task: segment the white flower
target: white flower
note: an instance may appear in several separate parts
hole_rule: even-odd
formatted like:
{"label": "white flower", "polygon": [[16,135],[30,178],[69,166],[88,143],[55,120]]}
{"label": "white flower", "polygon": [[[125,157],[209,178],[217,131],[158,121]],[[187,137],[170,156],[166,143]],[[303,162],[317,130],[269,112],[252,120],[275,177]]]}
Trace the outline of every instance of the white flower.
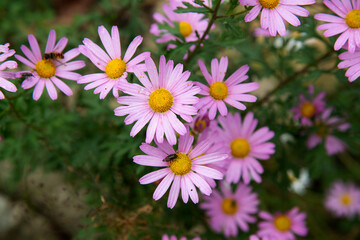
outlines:
{"label": "white flower", "polygon": [[291,184],[289,190],[296,193],[300,195],[302,195],[305,193],[306,189],[310,184],[309,172],[308,170],[303,168],[303,169],[300,170],[300,173],[298,178],[296,178],[293,171],[292,170],[288,170],[287,173],[288,176],[291,181]]}

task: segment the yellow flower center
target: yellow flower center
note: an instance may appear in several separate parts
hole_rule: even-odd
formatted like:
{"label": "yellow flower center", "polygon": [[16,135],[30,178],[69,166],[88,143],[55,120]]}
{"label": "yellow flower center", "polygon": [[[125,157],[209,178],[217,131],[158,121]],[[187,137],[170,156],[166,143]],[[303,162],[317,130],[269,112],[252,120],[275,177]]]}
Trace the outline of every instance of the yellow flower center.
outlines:
{"label": "yellow flower center", "polygon": [[243,158],[247,156],[249,154],[250,150],[250,146],[247,140],[246,140],[242,138],[238,138],[234,140],[233,140],[231,144],[231,151],[232,155],[236,158]]}
{"label": "yellow flower center", "polygon": [[105,72],[109,78],[114,79],[121,77],[126,70],[126,64],[123,60],[119,59],[114,59],[110,61],[109,61],[106,66],[105,68]]}
{"label": "yellow flower center", "polygon": [[225,83],[221,82],[214,82],[210,87],[209,92],[211,96],[212,97],[216,100],[224,100],[228,95],[228,88]]}
{"label": "yellow flower center", "polygon": [[165,89],[161,88],[159,89],[157,89],[150,94],[149,99],[149,104],[153,111],[161,113],[168,111],[172,107],[173,103],[173,97],[169,91]]}
{"label": "yellow flower center", "polygon": [[41,78],[49,78],[55,75],[56,68],[54,64],[49,60],[42,60],[38,61],[35,67],[36,71]]}
{"label": "yellow flower center", "polygon": [[200,120],[202,119],[198,120],[197,120],[195,124],[195,130],[199,132],[201,132],[206,128],[206,124],[207,125],[205,120]]}
{"label": "yellow flower center", "polygon": [[259,4],[260,3],[262,7],[270,9],[274,8],[279,4],[279,0],[259,0]]}
{"label": "yellow flower center", "polygon": [[182,153],[177,153],[177,158],[174,159],[169,162],[169,166],[171,171],[176,175],[184,175],[190,172],[192,166],[192,162],[190,158],[186,154]]}
{"label": "yellow flower center", "polygon": [[185,38],[191,34],[192,33],[192,29],[191,25],[187,22],[185,21],[183,21],[179,23],[179,31]]}
{"label": "yellow flower center", "polygon": [[230,215],[234,215],[236,212],[238,208],[237,202],[233,199],[229,198],[225,198],[222,203],[222,209],[225,214]]}
{"label": "yellow flower center", "polygon": [[346,24],[351,28],[356,29],[360,28],[360,11],[359,9],[355,9],[351,11],[347,14],[347,15],[345,19]]}
{"label": "yellow flower center", "polygon": [[349,194],[345,194],[341,196],[340,200],[343,205],[349,206],[352,202],[352,198]]}
{"label": "yellow flower center", "polygon": [[310,118],[314,116],[315,114],[315,110],[316,112],[315,106],[311,103],[304,103],[301,107],[301,113],[303,117]]}
{"label": "yellow flower center", "polygon": [[288,231],[291,227],[291,220],[285,215],[279,215],[281,216],[277,216],[274,220],[274,224],[277,230],[281,231],[285,232],[283,231]]}

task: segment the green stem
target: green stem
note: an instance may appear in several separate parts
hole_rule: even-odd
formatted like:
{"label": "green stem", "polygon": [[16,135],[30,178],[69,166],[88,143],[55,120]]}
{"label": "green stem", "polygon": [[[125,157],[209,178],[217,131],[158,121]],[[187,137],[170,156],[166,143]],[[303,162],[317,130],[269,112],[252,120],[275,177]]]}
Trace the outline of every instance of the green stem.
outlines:
{"label": "green stem", "polygon": [[221,0],[218,0],[214,10],[212,10],[213,14],[211,19],[210,20],[206,29],[202,36],[198,41],[196,45],[194,50],[191,53],[189,50],[188,58],[185,60],[184,65],[184,69],[189,64],[192,59],[199,50],[201,46],[201,45],[205,39],[205,38],[208,34],[212,26],[216,19],[216,15],[218,11],[220,6]]}
{"label": "green stem", "polygon": [[308,72],[309,69],[314,66],[316,67],[320,62],[332,55],[333,51],[330,51],[328,52],[319,58],[314,61],[314,63],[310,64],[309,64],[302,69],[292,74],[278,84],[277,87],[272,90],[265,95],[264,97],[248,108],[248,110],[252,110],[256,108],[269,100],[271,96],[275,94],[277,91],[281,89],[294,80],[298,77]]}

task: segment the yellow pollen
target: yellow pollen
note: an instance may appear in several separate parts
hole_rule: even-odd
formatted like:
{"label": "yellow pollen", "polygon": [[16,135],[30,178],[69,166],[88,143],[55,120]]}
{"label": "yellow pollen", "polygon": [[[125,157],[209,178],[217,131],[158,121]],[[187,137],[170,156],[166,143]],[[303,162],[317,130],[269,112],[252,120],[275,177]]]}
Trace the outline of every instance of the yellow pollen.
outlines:
{"label": "yellow pollen", "polygon": [[55,65],[50,61],[48,60],[41,60],[37,62],[35,67],[36,71],[41,78],[49,78],[55,75],[56,69]]}
{"label": "yellow pollen", "polygon": [[173,97],[169,91],[165,89],[161,88],[159,89],[157,89],[150,94],[149,99],[149,105],[152,109],[153,111],[161,113],[168,111],[172,107],[173,103]]}
{"label": "yellow pollen", "polygon": [[206,125],[207,125],[205,120],[197,120],[195,124],[195,128],[198,132],[202,132],[206,127]]}
{"label": "yellow pollen", "polygon": [[215,82],[210,86],[209,91],[210,95],[216,100],[224,100],[228,95],[228,88],[225,83],[221,82]]}
{"label": "yellow pollen", "polygon": [[190,172],[192,166],[192,162],[191,160],[186,154],[182,153],[177,153],[177,158],[174,159],[169,162],[169,166],[171,171],[176,175],[184,175]]}
{"label": "yellow pollen", "polygon": [[106,66],[105,68],[105,72],[109,78],[114,79],[121,77],[126,70],[126,64],[123,60],[119,59],[114,59],[110,61],[109,61]]}
{"label": "yellow pollen", "polygon": [[270,9],[274,8],[279,4],[279,0],[259,0],[259,4],[260,3],[262,7]]}
{"label": "yellow pollen", "polygon": [[360,28],[360,11],[359,9],[355,9],[351,11],[346,15],[345,20],[346,24],[351,28],[356,29]]}
{"label": "yellow pollen", "polygon": [[312,103],[306,102],[308,103],[304,103],[301,107],[301,114],[303,117],[310,118],[314,116],[316,111],[315,107]]}
{"label": "yellow pollen", "polygon": [[340,200],[343,205],[349,206],[352,202],[352,198],[349,194],[345,194],[341,196]]}
{"label": "yellow pollen", "polygon": [[249,154],[250,150],[250,146],[247,140],[242,138],[238,138],[234,140],[233,140],[231,144],[231,151],[232,155],[236,158],[243,158],[247,156]]}
{"label": "yellow pollen", "polygon": [[233,199],[229,198],[225,198],[222,203],[222,209],[225,214],[230,215],[234,215],[236,212],[238,208],[237,202]]}
{"label": "yellow pollen", "polygon": [[192,28],[191,25],[187,22],[185,21],[183,21],[179,23],[179,31],[185,38],[189,36],[192,32]]}
{"label": "yellow pollen", "polygon": [[291,221],[288,217],[284,215],[279,215],[281,216],[277,216],[274,220],[274,224],[277,230],[282,231],[284,232],[289,230],[291,227]]}

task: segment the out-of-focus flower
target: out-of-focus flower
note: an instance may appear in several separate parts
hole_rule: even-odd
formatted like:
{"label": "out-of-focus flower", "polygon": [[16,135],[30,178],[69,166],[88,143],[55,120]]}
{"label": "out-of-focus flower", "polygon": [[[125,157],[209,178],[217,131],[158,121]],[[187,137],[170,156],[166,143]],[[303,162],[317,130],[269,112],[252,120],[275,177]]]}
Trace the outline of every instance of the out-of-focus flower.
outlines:
{"label": "out-of-focus flower", "polygon": [[196,83],[201,89],[200,94],[206,96],[202,98],[196,106],[203,112],[209,110],[209,117],[212,121],[215,117],[218,110],[222,116],[226,116],[228,114],[228,110],[225,103],[226,103],[240,110],[245,110],[246,106],[240,102],[255,102],[257,98],[254,96],[246,93],[253,91],[259,88],[258,82],[239,84],[249,78],[246,74],[249,70],[249,66],[245,65],[241,67],[226,80],[224,80],[228,65],[228,57],[221,57],[220,62],[216,59],[212,59],[211,68],[212,75],[209,74],[204,63],[200,59],[198,62],[200,68],[209,86],[200,83]]}
{"label": "out-of-focus flower", "polygon": [[308,91],[309,95],[309,99],[308,99],[302,94],[299,95],[300,100],[297,106],[291,110],[294,112],[294,118],[296,119],[300,119],[302,125],[306,125],[310,126],[314,123],[312,121],[315,117],[323,112],[325,108],[326,102],[325,104],[324,98],[326,94],[323,92],[319,93],[316,97],[314,94],[314,89],[313,85],[309,85]]}
{"label": "out-of-focus flower", "polygon": [[326,197],[325,204],[326,208],[330,210],[333,214],[339,217],[353,218],[355,214],[360,214],[360,189],[352,183],[345,183],[341,181],[337,181],[332,184],[329,190]]}
{"label": "out-of-focus flower", "polygon": [[206,153],[212,142],[203,141],[193,147],[194,137],[188,134],[179,137],[178,151],[175,151],[171,145],[166,140],[162,143],[157,143],[157,148],[144,143],[139,148],[147,155],[138,155],[134,157],[134,162],[140,165],[158,167],[163,167],[163,168],[145,175],[138,181],[142,184],[148,184],[156,181],[162,179],[160,183],[153,194],[153,198],[157,200],[161,198],[172,184],[169,195],[167,206],[172,209],[177,201],[181,188],[181,193],[184,203],[188,202],[189,196],[194,203],[198,203],[199,199],[195,186],[205,195],[210,195],[212,191],[211,187],[204,179],[204,177],[212,178],[218,180],[223,178],[223,174],[219,171],[208,166],[208,164],[226,159],[228,155],[220,153]]}
{"label": "out-of-focus flower", "polygon": [[[177,240],[177,237],[174,235],[169,236],[166,234],[165,233],[162,237],[162,240]],[[187,238],[183,236],[182,238],[181,236],[179,240],[187,240]],[[201,239],[200,237],[196,237],[191,240],[201,240]]]}
{"label": "out-of-focus flower", "polygon": [[254,117],[253,113],[249,112],[242,121],[239,113],[235,113],[234,115],[230,114],[226,117],[219,117],[219,122],[222,128],[222,131],[219,135],[219,141],[221,141],[225,150],[229,153],[228,164],[226,167],[226,181],[229,183],[238,183],[241,177],[245,183],[248,184],[252,177],[257,183],[261,182],[260,174],[264,172],[263,168],[257,159],[264,160],[269,159],[271,154],[275,153],[275,144],[268,141],[274,136],[274,132],[270,131],[268,127],[263,127],[255,131],[258,121]]}
{"label": "out-of-focus flower", "polygon": [[262,237],[257,236],[259,235],[253,235],[255,234],[251,235],[250,236],[249,240],[278,240],[276,238],[266,237],[268,236]]}
{"label": "out-of-focus flower", "polygon": [[183,123],[178,119],[176,115],[180,115],[185,121],[190,122],[193,120],[192,115],[197,115],[197,109],[192,105],[198,103],[198,98],[194,96],[200,92],[200,88],[193,85],[192,81],[187,81],[190,76],[190,71],[183,72],[183,64],[177,64],[174,69],[174,63],[171,59],[166,63],[165,57],[161,55],[158,73],[155,63],[151,58],[147,58],[145,62],[149,77],[143,72],[135,68],[135,74],[143,86],[137,84],[125,83],[120,85],[120,90],[132,96],[122,96],[118,98],[118,102],[123,105],[114,110],[116,116],[121,116],[128,115],[125,119],[125,124],[130,124],[136,122],[129,134],[133,137],[149,122],[146,135],[146,142],[151,143],[155,135],[158,142],[163,143],[165,135],[168,142],[172,145],[176,144],[176,136],[175,131],[181,135],[187,134],[187,131]]}
{"label": "out-of-focus flower", "polygon": [[150,52],[144,52],[133,58],[133,56],[143,39],[141,36],[135,37],[128,47],[122,59],[121,50],[119,31],[117,26],[113,26],[111,32],[111,36],[104,26],[99,26],[98,31],[101,41],[106,50],[106,52],[92,41],[86,37],[83,41],[84,45],[80,45],[79,48],[80,52],[92,61],[95,66],[100,69],[104,73],[96,73],[83,76],[78,80],[78,84],[89,83],[84,89],[87,90],[95,88],[94,94],[100,93],[100,99],[104,99],[112,89],[113,97],[119,97],[119,86],[123,82],[125,82],[129,72],[131,73],[138,69],[145,71],[145,65],[140,63],[150,56]]}
{"label": "out-of-focus flower", "polygon": [[309,172],[308,170],[303,168],[303,169],[300,170],[299,178],[295,177],[294,173],[292,170],[288,170],[287,173],[288,177],[290,180],[291,181],[290,190],[300,195],[303,195],[305,192],[310,183]]}
{"label": "out-of-focus flower", "polygon": [[[163,4],[163,8],[165,16],[158,13],[154,13],[153,17],[157,23],[157,24],[152,24],[149,32],[158,37],[156,41],[158,43],[165,43],[177,40],[183,43],[183,40],[175,35],[171,33],[167,30],[160,27],[158,24],[165,24],[169,25],[172,28],[178,28],[179,34],[182,35],[185,42],[189,42],[196,41],[198,38],[196,32],[202,37],[208,25],[208,19],[204,18],[204,14],[194,13],[177,13],[173,11],[178,7],[185,7],[181,1],[177,0],[170,0],[169,4]],[[169,44],[168,49],[176,47],[174,44]],[[195,45],[189,48],[192,50]]]}
{"label": "out-of-focus flower", "polygon": [[[14,61],[5,61],[8,57],[12,56],[16,53],[13,49],[9,50],[9,43],[7,43],[3,45],[0,45],[0,53],[2,53],[0,56],[0,87],[8,91],[12,92],[16,92],[17,90],[16,86],[14,84],[7,80],[7,79],[11,79],[15,78],[15,74],[13,72],[3,71],[7,68],[9,69],[13,69],[17,68],[17,63]],[[4,94],[3,94],[0,89],[0,99],[4,99],[5,98]]]}
{"label": "out-of-focus flower", "polygon": [[[28,59],[16,54],[15,57],[24,64],[28,66],[33,70],[30,75],[30,76],[25,79],[22,84],[22,88],[27,89],[34,87],[33,95],[33,99],[37,100],[40,98],[45,86],[51,99],[53,100],[57,99],[57,92],[55,86],[61,90],[65,95],[70,96],[72,95],[72,89],[62,81],[58,77],[70,80],[77,81],[82,75],[71,71],[82,69],[85,65],[84,61],[79,60],[68,62],[80,54],[79,50],[76,48],[70,50],[63,54],[62,53],[67,44],[68,40],[66,37],[62,37],[56,44],[56,34],[55,30],[51,30],[48,36],[48,40],[46,45],[44,59],[42,56],[39,45],[34,35],[30,34],[28,38],[31,50],[24,45],[20,46],[22,51]],[[21,75],[17,77],[21,77]]]}
{"label": "out-of-focus flower", "polygon": [[271,36],[276,36],[277,32],[282,36],[286,36],[286,31],[285,22],[289,22],[292,26],[298,26],[301,24],[299,19],[295,16],[307,17],[310,13],[306,10],[298,5],[310,5],[315,3],[315,0],[239,0],[240,4],[244,5],[253,6],[249,13],[245,17],[245,22],[250,22],[254,20],[261,12],[261,16],[260,20],[261,28],[269,30]]}
{"label": "out-of-focus flower", "polygon": [[336,35],[341,34],[336,41],[334,47],[336,51],[340,49],[347,43],[347,48],[351,53],[355,52],[356,47],[360,47],[360,0],[353,0],[350,3],[350,0],[325,0],[322,2],[338,16],[321,13],[315,14],[314,18],[318,20],[324,21],[329,23],[318,26],[318,30],[327,30],[323,33],[326,37],[330,37]]}
{"label": "out-of-focus flower", "polygon": [[248,223],[254,223],[257,219],[252,215],[257,213],[259,201],[257,194],[252,192],[252,187],[239,183],[236,190],[233,194],[229,186],[222,182],[221,187],[221,192],[215,190],[210,197],[204,197],[204,202],[199,206],[206,211],[206,214],[209,218],[210,224],[213,230],[217,232],[223,232],[226,237],[235,237],[238,233],[238,227],[245,232],[249,231]]}
{"label": "out-of-focus flower", "polygon": [[359,78],[360,74],[360,48],[353,53],[349,52],[345,52],[339,55],[340,60],[344,60],[338,64],[338,68],[341,69],[346,68],[350,68],[346,71],[345,76],[348,77],[350,82],[352,82]]}
{"label": "out-of-focus flower", "polygon": [[328,155],[333,155],[342,152],[346,149],[346,145],[343,141],[332,135],[331,136],[332,131],[336,130],[342,132],[344,132],[350,128],[350,124],[344,121],[344,119],[337,117],[330,117],[333,109],[329,108],[324,110],[322,114],[315,121],[317,128],[317,132],[310,135],[307,141],[307,146],[310,150],[315,147],[321,143],[324,138],[325,142],[325,148]]}
{"label": "out-of-focus flower", "polygon": [[267,212],[263,211],[259,213],[260,218],[266,220],[259,223],[259,230],[257,234],[261,237],[267,237],[271,239],[282,240],[296,240],[295,235],[306,236],[308,231],[305,220],[307,214],[299,212],[298,208],[296,207],[289,211],[290,212],[282,213],[278,212],[273,215]]}

